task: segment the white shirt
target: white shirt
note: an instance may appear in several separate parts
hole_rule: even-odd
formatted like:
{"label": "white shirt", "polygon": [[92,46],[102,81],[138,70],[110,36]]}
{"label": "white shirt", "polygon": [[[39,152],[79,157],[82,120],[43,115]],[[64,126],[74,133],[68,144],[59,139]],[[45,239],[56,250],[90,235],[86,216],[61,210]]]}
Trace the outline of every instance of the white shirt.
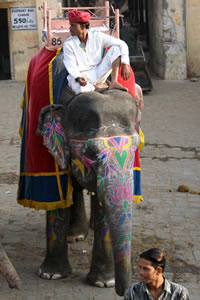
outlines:
{"label": "white shirt", "polygon": [[104,50],[106,48],[113,46],[119,46],[121,51],[121,62],[125,64],[129,64],[129,52],[127,44],[124,41],[103,33],[99,31],[92,31],[88,30],[88,39],[87,39],[85,51],[80,47],[80,39],[76,36],[72,36],[65,41],[63,47],[64,55],[64,59],[63,61],[66,68],[70,75],[72,75],[74,78],[81,77],[84,72],[93,71],[91,70],[96,69],[97,65],[101,62]]}

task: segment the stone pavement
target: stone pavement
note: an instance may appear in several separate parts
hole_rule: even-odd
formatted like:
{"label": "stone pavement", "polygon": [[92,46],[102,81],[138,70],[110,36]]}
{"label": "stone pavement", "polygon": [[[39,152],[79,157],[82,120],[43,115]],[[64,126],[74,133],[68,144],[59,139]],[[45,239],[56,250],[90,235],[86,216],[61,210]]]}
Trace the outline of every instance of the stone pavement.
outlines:
{"label": "stone pavement", "polygon": [[[133,222],[133,244],[132,248],[133,262],[133,282],[138,281],[137,266],[138,254],[145,249],[157,246],[162,248],[166,251],[168,264],[166,270],[166,274],[168,278],[187,287],[193,300],[200,300],[200,294],[200,195],[176,192],[179,184],[187,184],[192,189],[200,190],[200,97],[200,82],[154,80],[154,91],[145,96],[141,124],[146,137],[146,143],[141,153],[142,177],[142,188],[145,201],[134,207]],[[45,250],[45,212],[24,208],[16,203],[16,199],[19,164],[20,140],[18,136],[18,127],[21,116],[21,112],[19,106],[24,86],[24,82],[0,81],[0,102],[1,106],[0,119],[0,142],[1,146],[0,167],[0,239],[17,271],[22,281],[22,287],[20,291],[10,290],[4,278],[0,275],[0,300],[42,300],[51,299],[84,300],[123,299],[115,295],[114,289],[102,289],[89,286],[85,281],[85,277],[89,269],[93,236],[91,231],[84,242],[71,244],[69,248],[73,273],[69,278],[56,281],[46,281],[37,277],[37,271],[44,258]],[[85,202],[89,211],[89,201]]]}

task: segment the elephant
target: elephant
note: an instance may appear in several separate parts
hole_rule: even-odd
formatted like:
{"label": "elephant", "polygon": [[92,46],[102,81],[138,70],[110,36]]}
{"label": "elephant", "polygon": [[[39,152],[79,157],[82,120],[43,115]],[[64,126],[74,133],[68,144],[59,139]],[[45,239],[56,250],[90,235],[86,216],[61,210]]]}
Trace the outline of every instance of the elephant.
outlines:
{"label": "elephant", "polygon": [[[62,95],[58,104],[52,104],[45,107],[40,111],[37,134],[43,137],[43,142],[55,159],[61,170],[65,170],[70,163],[76,197],[78,198],[83,188],[95,194],[92,196],[94,213],[94,240],[91,266],[87,277],[88,283],[101,287],[110,287],[115,285],[116,294],[123,297],[125,289],[130,285],[131,271],[131,240],[133,189],[133,169],[135,153],[140,141],[140,138],[135,128],[135,123],[137,112],[137,108],[133,98],[127,91],[103,89],[98,91],[83,93],[69,97],[67,88]],[[67,241],[66,237],[70,228],[70,208],[47,211],[47,249],[46,256],[39,270],[39,275],[46,279],[55,279],[66,276],[71,272],[67,251]],[[81,202],[82,198],[76,200]]]}

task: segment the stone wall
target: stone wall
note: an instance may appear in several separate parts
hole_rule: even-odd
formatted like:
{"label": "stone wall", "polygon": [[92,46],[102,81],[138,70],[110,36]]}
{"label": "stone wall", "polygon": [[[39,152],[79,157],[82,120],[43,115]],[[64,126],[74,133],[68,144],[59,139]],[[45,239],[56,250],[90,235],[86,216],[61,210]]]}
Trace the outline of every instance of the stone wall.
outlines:
{"label": "stone wall", "polygon": [[200,77],[200,0],[186,0],[186,19],[187,41],[187,58],[188,76],[191,77],[196,76]]}
{"label": "stone wall", "polygon": [[184,0],[173,0],[175,1],[165,0],[161,1],[157,0],[149,0],[149,21],[150,43],[150,64],[153,71],[162,78],[167,79],[184,79],[187,77],[186,54],[186,45],[185,22],[185,5]]}

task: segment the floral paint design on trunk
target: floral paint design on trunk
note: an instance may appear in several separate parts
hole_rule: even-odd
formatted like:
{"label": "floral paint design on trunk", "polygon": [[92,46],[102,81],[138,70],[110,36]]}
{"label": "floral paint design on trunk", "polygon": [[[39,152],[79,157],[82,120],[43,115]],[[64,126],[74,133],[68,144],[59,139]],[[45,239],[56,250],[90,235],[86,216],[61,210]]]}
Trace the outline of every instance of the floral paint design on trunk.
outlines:
{"label": "floral paint design on trunk", "polygon": [[[133,170],[135,153],[139,142],[139,138],[138,134],[131,136],[121,136],[90,139],[87,141],[69,140],[73,145],[73,152],[75,156],[71,162],[76,166],[76,170],[81,172],[83,177],[87,176],[91,172],[91,168],[94,168],[97,176],[97,190],[98,200],[105,206],[105,226],[102,233],[102,237],[109,253],[110,249],[110,238],[112,241],[112,246],[114,250],[115,261],[118,263],[123,264],[126,269],[130,268],[132,213],[132,204],[134,183],[133,180]],[[88,148],[92,150],[96,155],[96,160],[89,158],[86,153]]]}
{"label": "floral paint design on trunk", "polygon": [[131,236],[132,214],[132,201],[134,184],[133,179],[133,169],[135,152],[137,148],[137,141],[135,146],[134,144],[134,137],[127,136],[113,137],[103,139],[105,148],[98,154],[98,158],[100,165],[105,168],[99,167],[99,170],[106,170],[103,172],[99,172],[97,179],[98,195],[104,194],[104,200],[110,233],[113,240],[112,243],[113,247],[117,249],[115,257],[117,263],[120,262],[128,269],[130,267],[131,247]]}

